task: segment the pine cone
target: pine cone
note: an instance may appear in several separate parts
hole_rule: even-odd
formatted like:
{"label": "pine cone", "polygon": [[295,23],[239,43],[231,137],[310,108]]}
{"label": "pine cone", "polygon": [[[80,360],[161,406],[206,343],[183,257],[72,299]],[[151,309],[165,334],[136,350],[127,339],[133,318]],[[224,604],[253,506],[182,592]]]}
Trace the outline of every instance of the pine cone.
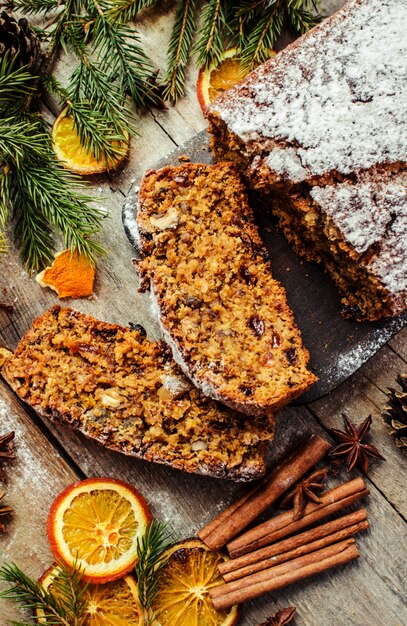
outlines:
{"label": "pine cone", "polygon": [[2,11],[0,15],[0,59],[4,58],[4,56],[8,51],[10,61],[18,55],[16,59],[16,67],[27,66],[28,69],[32,69],[37,63],[40,53],[40,45],[38,39],[30,28],[27,19],[23,18],[17,20],[6,12]]}
{"label": "pine cone", "polygon": [[390,427],[390,434],[394,437],[396,446],[405,450],[407,449],[407,373],[405,374],[400,374],[397,378],[397,382],[401,388],[396,390],[392,388],[389,388],[389,392],[388,403],[382,415],[384,420]]}

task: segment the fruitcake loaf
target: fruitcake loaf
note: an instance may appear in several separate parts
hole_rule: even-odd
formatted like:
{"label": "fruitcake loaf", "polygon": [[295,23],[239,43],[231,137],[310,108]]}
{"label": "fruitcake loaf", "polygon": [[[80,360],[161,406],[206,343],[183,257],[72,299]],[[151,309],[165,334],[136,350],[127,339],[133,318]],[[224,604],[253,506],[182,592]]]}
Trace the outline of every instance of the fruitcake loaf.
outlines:
{"label": "fruitcake loaf", "polygon": [[[209,106],[208,115],[214,153],[218,160],[231,160],[237,164],[249,187],[257,191],[263,200],[263,205],[275,212],[283,229],[298,251],[310,258],[321,261],[340,287],[348,314],[352,313],[358,319],[376,319],[397,314],[406,309],[407,215],[402,197],[405,192],[405,177],[399,175],[407,169],[407,64],[407,3],[396,0],[350,0],[343,8],[256,70]],[[375,235],[364,239],[365,224],[375,224]],[[397,254],[394,258],[388,252],[389,241],[397,241]],[[386,275],[397,276],[397,280],[383,280]],[[297,220],[299,211],[303,219]]]}
{"label": "fruitcake loaf", "polygon": [[164,343],[147,340],[143,328],[137,325],[131,328],[105,323],[71,309],[57,306],[36,319],[21,341],[16,351],[4,364],[2,374],[19,397],[41,414],[56,422],[69,425],[109,448],[141,459],[169,465],[182,470],[241,481],[249,481],[262,475],[266,468],[265,459],[266,449],[273,436],[273,418],[249,418],[202,396],[183,375]]}
{"label": "fruitcake loaf", "polygon": [[145,256],[138,264],[142,290],[149,287],[166,342],[172,347],[174,356],[186,374],[203,393],[249,415],[259,415],[274,411],[307,390],[316,379],[307,368],[309,355],[303,345],[283,288],[272,276],[267,252],[260,239],[241,179],[232,165],[227,163],[212,165],[190,163],[147,172],[140,185],[137,218],[141,254]]}

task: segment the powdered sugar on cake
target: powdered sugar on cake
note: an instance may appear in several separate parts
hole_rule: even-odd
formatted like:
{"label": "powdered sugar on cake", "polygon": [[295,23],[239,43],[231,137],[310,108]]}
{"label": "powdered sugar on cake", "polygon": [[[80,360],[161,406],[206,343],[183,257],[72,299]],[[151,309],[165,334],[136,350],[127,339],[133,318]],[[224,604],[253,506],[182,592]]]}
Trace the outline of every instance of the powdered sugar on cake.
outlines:
{"label": "powdered sugar on cake", "polygon": [[381,164],[407,161],[407,67],[404,61],[407,53],[407,0],[351,0],[332,19],[328,19],[302,39],[300,44],[289,48],[251,74],[248,79],[215,101],[211,108],[219,114],[230,130],[246,141],[260,141],[269,153],[266,162],[270,170],[282,178],[288,178],[295,182],[337,171],[344,174]]}
{"label": "powdered sugar on cake", "polygon": [[374,245],[374,250],[369,250],[372,256],[367,265],[369,269],[391,293],[396,294],[407,290],[407,196],[406,185],[407,173],[401,173],[376,182],[370,180],[353,184],[344,183],[322,187],[314,187],[309,191],[312,198],[330,218],[343,237],[359,255],[365,253]]}

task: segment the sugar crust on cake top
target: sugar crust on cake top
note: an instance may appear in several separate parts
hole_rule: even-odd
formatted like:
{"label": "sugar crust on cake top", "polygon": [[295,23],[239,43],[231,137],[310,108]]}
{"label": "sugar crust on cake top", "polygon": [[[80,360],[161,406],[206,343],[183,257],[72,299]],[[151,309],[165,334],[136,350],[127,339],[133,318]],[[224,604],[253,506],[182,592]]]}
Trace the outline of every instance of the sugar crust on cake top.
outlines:
{"label": "sugar crust on cake top", "polygon": [[232,132],[245,141],[253,142],[265,149],[267,167],[279,177],[296,183],[333,172],[349,173],[370,168],[378,164],[407,162],[407,65],[405,61],[407,53],[407,0],[351,0],[343,8],[300,40],[263,65],[237,86],[220,97],[210,106],[210,110],[218,114]]}

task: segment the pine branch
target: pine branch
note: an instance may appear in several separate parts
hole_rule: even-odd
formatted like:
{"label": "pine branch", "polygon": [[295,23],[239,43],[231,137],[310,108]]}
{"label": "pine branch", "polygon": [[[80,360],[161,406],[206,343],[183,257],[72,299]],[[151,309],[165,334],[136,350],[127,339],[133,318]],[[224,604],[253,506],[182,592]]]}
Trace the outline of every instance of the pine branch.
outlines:
{"label": "pine branch", "polygon": [[17,9],[19,13],[27,15],[34,15],[36,14],[44,16],[53,11],[58,9],[62,4],[58,0],[12,0],[6,3],[6,9],[10,11]]}
{"label": "pine branch", "polygon": [[297,34],[302,35],[321,21],[322,17],[318,12],[319,6],[319,1],[303,0],[291,0],[287,5],[286,9],[288,18],[290,25]]}
{"label": "pine branch", "polygon": [[140,604],[147,613],[150,611],[158,591],[158,574],[168,559],[162,554],[171,546],[170,535],[165,524],[153,520],[141,540],[138,540],[137,549],[138,560],[135,567],[135,573],[137,577],[138,591],[138,596]]}
{"label": "pine branch", "polygon": [[202,10],[202,25],[199,31],[198,39],[193,48],[193,53],[198,55],[197,62],[199,67],[204,66],[208,67],[213,61],[219,62],[225,49],[225,31],[230,30],[229,22],[231,17],[228,11],[224,0],[209,0]]}
{"label": "pine branch", "polygon": [[62,236],[65,246],[72,249],[94,261],[95,255],[103,252],[102,247],[92,238],[100,229],[102,221],[105,217],[104,213],[91,205],[92,198],[83,193],[84,185],[79,180],[58,166],[51,148],[48,134],[42,126],[42,122],[39,116],[32,115],[28,120],[20,122],[10,120],[0,119],[0,160],[4,165],[0,180],[2,196],[0,206],[0,213],[5,223],[10,213],[14,227],[14,235],[23,261],[29,271],[36,271],[51,259],[53,247],[52,226]]}
{"label": "pine branch", "polygon": [[101,65],[101,70],[105,72],[111,72],[115,77],[121,92],[130,94],[137,110],[149,106],[158,104],[159,100],[158,91],[154,87],[156,75],[153,71],[152,66],[142,48],[139,36],[136,30],[124,24],[117,23],[113,24],[102,12],[95,23],[93,34],[93,49],[97,56]]}
{"label": "pine branch", "polygon": [[9,51],[5,53],[0,63],[0,111],[6,103],[8,112],[9,110],[10,102],[14,104],[16,100],[24,99],[32,95],[35,89],[33,76],[24,67],[15,69],[15,59],[10,61]]}
{"label": "pine branch", "polygon": [[[20,250],[23,261],[29,270],[38,271],[50,258],[53,245],[48,224],[54,227],[62,237],[65,246],[95,262],[95,255],[104,252],[103,247],[91,238],[100,230],[102,220],[107,216],[103,212],[90,205],[92,198],[79,192],[83,187],[79,179],[58,167],[51,159],[41,166],[27,163],[23,169],[14,172],[16,195],[13,205],[13,213],[16,239],[20,242]],[[43,229],[43,235],[39,236]]]}
{"label": "pine branch", "polygon": [[258,18],[252,17],[256,24],[245,39],[241,51],[241,60],[242,66],[246,69],[253,69],[269,57],[269,53],[272,49],[277,38],[281,33],[284,20],[284,8],[281,0],[271,0],[266,10],[259,11]]}
{"label": "pine branch", "polygon": [[140,11],[145,8],[152,6],[157,3],[158,0],[115,0],[109,4],[105,12],[106,17],[113,23],[126,23],[135,19]]}
{"label": "pine branch", "polygon": [[[0,597],[19,604],[26,609],[41,609],[44,614],[44,618],[49,625],[58,624],[62,626],[79,626],[83,618],[86,605],[81,598],[82,594],[81,583],[82,574],[75,567],[72,572],[59,564],[57,576],[53,579],[53,590],[45,589],[41,584],[28,576],[16,565],[12,563],[5,563],[0,569],[0,580],[12,586],[0,593]],[[14,624],[26,626],[24,622],[14,622]]]}
{"label": "pine branch", "polygon": [[195,14],[195,0],[180,0],[176,11],[175,20],[168,50],[168,67],[165,79],[165,85],[163,98],[174,103],[178,98],[184,94],[185,76],[186,67],[188,63],[190,50],[193,38],[196,23]]}

